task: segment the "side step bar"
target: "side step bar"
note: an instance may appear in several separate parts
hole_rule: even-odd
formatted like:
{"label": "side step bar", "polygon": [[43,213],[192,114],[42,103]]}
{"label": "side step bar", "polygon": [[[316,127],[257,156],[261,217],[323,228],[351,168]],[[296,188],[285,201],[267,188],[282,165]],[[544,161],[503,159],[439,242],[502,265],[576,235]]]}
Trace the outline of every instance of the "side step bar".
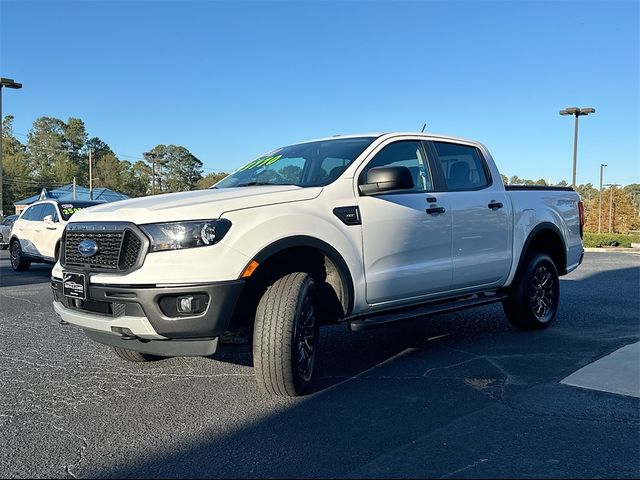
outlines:
{"label": "side step bar", "polygon": [[409,309],[397,310],[393,312],[386,311],[363,318],[353,320],[349,322],[349,327],[351,331],[362,331],[384,326],[420,317],[465,309],[499,302],[508,297],[503,293],[496,293],[491,295],[481,294],[475,295],[471,298],[463,299],[450,302],[443,302],[426,304]]}

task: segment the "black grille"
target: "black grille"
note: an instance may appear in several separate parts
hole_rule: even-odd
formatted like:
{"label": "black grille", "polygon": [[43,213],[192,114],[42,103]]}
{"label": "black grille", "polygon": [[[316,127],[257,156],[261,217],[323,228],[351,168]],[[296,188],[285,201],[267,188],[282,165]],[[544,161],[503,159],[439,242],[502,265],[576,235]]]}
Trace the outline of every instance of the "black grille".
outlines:
{"label": "black grille", "polygon": [[132,268],[136,264],[142,245],[142,241],[131,231],[126,229],[119,258],[119,266],[121,270],[127,270]]}
{"label": "black grille", "polygon": [[[117,231],[86,229],[66,229],[64,237],[64,250],[61,263],[66,267],[79,267],[84,269],[114,271],[125,271],[133,269],[139,261],[141,251],[143,247],[143,242],[133,230],[125,229]],[[78,248],[80,243],[85,240],[94,240],[98,246],[98,252],[90,258],[80,254]]]}

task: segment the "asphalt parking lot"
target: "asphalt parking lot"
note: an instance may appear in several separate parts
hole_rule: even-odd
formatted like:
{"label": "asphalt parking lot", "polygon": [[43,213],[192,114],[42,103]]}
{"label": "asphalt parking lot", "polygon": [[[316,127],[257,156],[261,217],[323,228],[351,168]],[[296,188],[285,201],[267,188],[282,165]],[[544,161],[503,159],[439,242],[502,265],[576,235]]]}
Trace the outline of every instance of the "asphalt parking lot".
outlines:
{"label": "asphalt parking lot", "polygon": [[108,348],[91,342],[77,328],[59,325],[52,309],[48,267],[35,264],[29,273],[15,274],[10,269],[6,250],[0,253],[0,309],[3,329],[0,338],[0,477],[570,477],[640,477],[640,399],[573,387],[558,382],[578,369],[640,338],[640,255],[625,253],[588,253],[581,268],[562,279],[559,318],[550,329],[540,332],[519,332],[507,324],[499,305],[430,318],[414,325],[350,334],[344,325],[323,330],[320,378],[314,393],[299,399],[275,399],[263,396],[254,383],[249,353],[227,352],[212,358],[176,358],[140,365],[120,361]]}

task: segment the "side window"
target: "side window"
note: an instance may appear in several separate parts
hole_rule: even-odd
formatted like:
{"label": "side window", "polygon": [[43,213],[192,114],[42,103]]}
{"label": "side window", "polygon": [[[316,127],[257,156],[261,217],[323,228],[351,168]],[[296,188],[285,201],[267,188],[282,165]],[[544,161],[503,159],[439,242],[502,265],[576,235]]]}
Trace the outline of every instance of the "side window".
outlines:
{"label": "side window", "polygon": [[51,215],[52,219],[52,221],[56,222],[58,218],[58,217],[55,206],[52,204],[43,204],[43,209],[42,216],[41,220],[48,215]]}
{"label": "side window", "polygon": [[398,141],[384,147],[367,165],[362,173],[360,178],[362,182],[366,181],[367,172],[372,168],[386,166],[404,166],[408,168],[412,175],[414,183],[414,188],[412,191],[424,192],[433,190],[433,185],[425,154],[420,141]]}
{"label": "side window", "polygon": [[27,209],[23,211],[21,216],[20,218],[24,220],[29,220],[29,218],[34,207],[28,207]]}
{"label": "side window", "polygon": [[489,184],[486,172],[484,166],[484,162],[478,149],[472,146],[451,143],[439,142],[432,142],[437,152],[447,186],[449,190],[472,190],[479,189]]}
{"label": "side window", "polygon": [[38,205],[34,205],[28,208],[26,212],[23,215],[23,219],[31,221],[38,221],[42,219],[42,217],[41,213],[43,210],[43,206],[44,205],[40,204]]}
{"label": "side window", "polygon": [[46,208],[47,204],[40,204],[42,205],[37,205],[35,210],[32,215],[31,220],[36,221],[42,221],[45,215]]}

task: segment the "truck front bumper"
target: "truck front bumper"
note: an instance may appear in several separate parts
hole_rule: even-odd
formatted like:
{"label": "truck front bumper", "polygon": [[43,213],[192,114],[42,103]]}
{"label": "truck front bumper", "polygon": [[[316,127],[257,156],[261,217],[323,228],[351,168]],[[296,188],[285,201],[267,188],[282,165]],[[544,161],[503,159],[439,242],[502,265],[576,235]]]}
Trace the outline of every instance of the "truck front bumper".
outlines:
{"label": "truck front bumper", "polygon": [[[242,280],[205,284],[170,286],[118,286],[94,284],[88,284],[86,301],[63,296],[62,279],[52,278],[52,287],[54,298],[54,309],[64,321],[82,328],[91,339],[103,343],[146,353],[169,356],[196,356],[209,355],[215,352],[218,337],[227,330],[244,284]],[[179,314],[177,306],[180,298],[191,297],[197,305],[194,314]]]}

